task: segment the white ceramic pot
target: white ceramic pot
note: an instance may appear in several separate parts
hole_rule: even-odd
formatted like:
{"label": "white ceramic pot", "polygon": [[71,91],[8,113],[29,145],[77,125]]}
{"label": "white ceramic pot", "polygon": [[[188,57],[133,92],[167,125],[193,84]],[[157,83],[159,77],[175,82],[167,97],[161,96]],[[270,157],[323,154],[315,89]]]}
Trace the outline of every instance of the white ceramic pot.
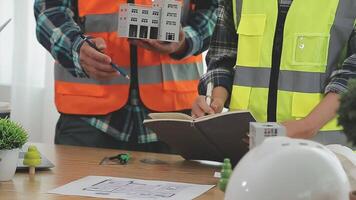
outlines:
{"label": "white ceramic pot", "polygon": [[12,179],[15,174],[18,159],[19,155],[19,149],[13,149],[11,150],[0,150],[0,181],[8,181]]}

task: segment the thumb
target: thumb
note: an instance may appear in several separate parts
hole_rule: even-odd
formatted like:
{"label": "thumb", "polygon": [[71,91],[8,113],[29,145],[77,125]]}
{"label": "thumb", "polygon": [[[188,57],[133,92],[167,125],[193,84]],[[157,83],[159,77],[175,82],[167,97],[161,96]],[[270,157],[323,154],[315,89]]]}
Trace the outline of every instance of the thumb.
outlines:
{"label": "thumb", "polygon": [[216,113],[220,113],[222,111],[222,107],[223,107],[220,101],[219,101],[215,99],[213,99],[213,101],[210,106],[215,112]]}
{"label": "thumb", "polygon": [[94,44],[95,44],[98,49],[103,50],[107,48],[107,46],[105,40],[102,38],[96,38],[92,39],[92,40]]}

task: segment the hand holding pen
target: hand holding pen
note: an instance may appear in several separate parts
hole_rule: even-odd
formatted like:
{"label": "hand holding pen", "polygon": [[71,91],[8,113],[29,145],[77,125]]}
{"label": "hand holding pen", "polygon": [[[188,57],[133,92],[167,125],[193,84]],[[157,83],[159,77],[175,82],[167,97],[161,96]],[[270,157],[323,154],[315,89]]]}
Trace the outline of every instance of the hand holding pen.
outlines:
{"label": "hand holding pen", "polygon": [[129,79],[129,77],[124,70],[119,68],[114,64],[112,62],[111,58],[103,53],[102,53],[106,46],[105,41],[100,38],[95,38],[90,40],[86,37],[82,35],[84,42],[80,50],[80,58],[79,56],[81,66],[82,66],[84,71],[92,78],[99,80],[110,80],[118,76],[119,74]]}
{"label": "hand holding pen", "polygon": [[224,105],[224,104],[227,99],[228,95],[228,91],[224,88],[220,86],[216,87],[214,87],[213,83],[209,82],[206,87],[206,94],[204,95],[199,96],[195,101],[192,106],[192,117],[195,118],[201,117],[208,114],[213,114],[222,112]]}

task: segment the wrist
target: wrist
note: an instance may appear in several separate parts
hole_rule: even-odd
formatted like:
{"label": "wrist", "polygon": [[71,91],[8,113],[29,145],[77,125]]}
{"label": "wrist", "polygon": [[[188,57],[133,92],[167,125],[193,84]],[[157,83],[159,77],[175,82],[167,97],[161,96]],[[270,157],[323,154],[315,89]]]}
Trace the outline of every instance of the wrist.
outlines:
{"label": "wrist", "polygon": [[226,101],[228,96],[228,91],[223,87],[220,86],[216,87],[213,89],[212,96],[213,99],[217,99],[223,103],[223,105]]}
{"label": "wrist", "polygon": [[183,40],[179,42],[179,46],[178,47],[173,53],[173,54],[177,54],[180,55],[185,53],[187,49],[188,45],[187,47],[186,41],[184,38]]}
{"label": "wrist", "polygon": [[75,71],[78,77],[88,77],[88,76],[85,72],[81,65],[80,60],[80,50],[84,43],[84,40],[78,35],[76,39],[74,41],[72,47],[72,57],[75,68]]}
{"label": "wrist", "polygon": [[317,124],[315,120],[314,120],[308,116],[303,119],[302,120],[304,125],[303,129],[305,130],[303,131],[306,135],[306,138],[310,138],[317,134],[317,133],[321,127],[317,126],[318,122]]}

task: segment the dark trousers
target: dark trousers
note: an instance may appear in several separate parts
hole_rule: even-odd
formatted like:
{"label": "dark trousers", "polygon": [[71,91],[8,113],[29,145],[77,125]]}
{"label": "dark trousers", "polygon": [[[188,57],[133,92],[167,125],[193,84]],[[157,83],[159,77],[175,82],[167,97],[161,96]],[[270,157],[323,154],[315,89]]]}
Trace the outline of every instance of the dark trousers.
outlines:
{"label": "dark trousers", "polygon": [[119,141],[111,136],[92,126],[80,118],[81,116],[61,114],[56,126],[55,139],[55,144],[71,145],[78,146],[84,146],[91,147],[104,148],[121,149],[135,151],[141,151],[163,153],[172,153],[172,152],[168,145],[160,141],[156,142],[148,143],[144,144],[140,144],[136,142],[138,140],[131,140],[127,142]]}

